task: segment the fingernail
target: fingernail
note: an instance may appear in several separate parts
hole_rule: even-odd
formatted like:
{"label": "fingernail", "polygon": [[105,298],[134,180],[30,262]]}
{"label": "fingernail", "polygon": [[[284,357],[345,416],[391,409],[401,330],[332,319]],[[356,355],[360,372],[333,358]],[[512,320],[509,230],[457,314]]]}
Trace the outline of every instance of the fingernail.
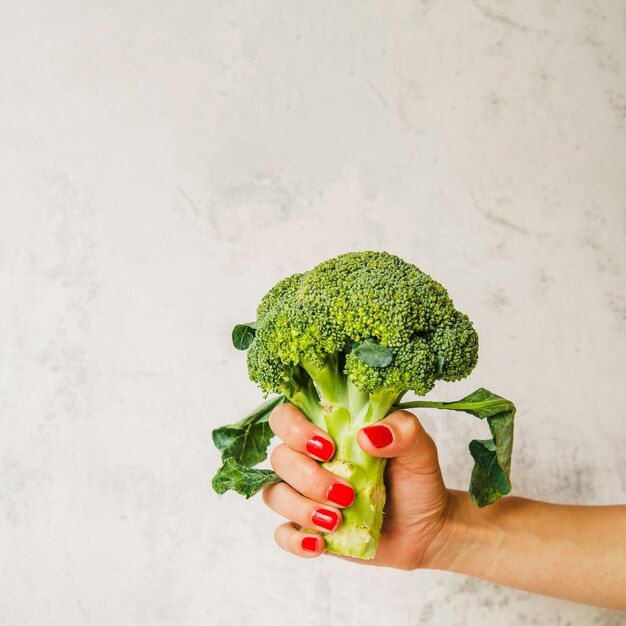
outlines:
{"label": "fingernail", "polygon": [[336,512],[325,509],[316,509],[313,513],[311,518],[314,524],[327,530],[332,531],[336,529],[339,523],[339,519]]}
{"label": "fingernail", "polygon": [[328,440],[322,437],[315,435],[308,440],[306,444],[306,450],[312,455],[323,461],[328,461],[332,456],[334,451],[332,443]]}
{"label": "fingernail", "polygon": [[304,551],[311,552],[317,552],[318,548],[318,540],[316,537],[308,536],[303,538],[301,542],[301,546]]}
{"label": "fingernail", "polygon": [[341,506],[348,507],[353,503],[355,496],[354,490],[351,486],[340,483],[334,483],[329,488],[327,492],[327,499]]}
{"label": "fingernail", "polygon": [[393,434],[390,428],[385,425],[373,425],[375,426],[365,427],[363,431],[373,445],[377,448],[382,448],[387,446],[393,442]]}

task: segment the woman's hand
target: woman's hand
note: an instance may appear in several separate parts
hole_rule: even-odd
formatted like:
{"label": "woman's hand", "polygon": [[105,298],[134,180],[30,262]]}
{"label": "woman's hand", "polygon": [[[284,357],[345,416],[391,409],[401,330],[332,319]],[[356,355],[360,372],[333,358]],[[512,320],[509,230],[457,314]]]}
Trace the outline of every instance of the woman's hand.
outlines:
{"label": "woman's hand", "polygon": [[[414,415],[406,411],[396,411],[377,424],[359,431],[358,442],[361,448],[372,456],[389,458],[386,473],[387,501],[381,538],[375,557],[368,561],[344,558],[364,563],[407,569],[427,566],[445,534],[446,521],[449,517],[452,503],[451,493],[445,487],[439,466],[436,446]],[[341,509],[350,505],[355,494],[348,482],[320,466],[315,460],[328,460],[334,452],[334,443],[328,434],[315,426],[292,404],[283,404],[272,411],[270,425],[275,434],[284,442],[275,449],[271,456],[271,463],[276,473],[285,481],[266,488],[263,493],[264,501],[271,509],[290,520],[277,528],[275,538],[280,547],[301,557],[316,557],[324,552],[324,539],[320,534],[301,531],[301,527],[328,533],[341,525]]]}

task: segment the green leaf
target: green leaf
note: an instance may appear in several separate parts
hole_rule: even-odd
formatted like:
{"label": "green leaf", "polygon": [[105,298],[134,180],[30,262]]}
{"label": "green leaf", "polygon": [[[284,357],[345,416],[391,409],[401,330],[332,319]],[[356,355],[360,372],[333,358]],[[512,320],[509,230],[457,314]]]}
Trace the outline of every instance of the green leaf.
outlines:
{"label": "green leaf", "polygon": [[232,335],[233,346],[239,350],[247,350],[254,339],[256,332],[256,322],[246,323],[238,324],[233,328]]}
{"label": "green leaf", "polygon": [[353,352],[360,360],[369,365],[375,367],[387,367],[393,360],[393,351],[388,347],[383,346],[379,344],[372,338],[369,338],[354,347]]}
{"label": "green leaf", "polygon": [[241,465],[251,467],[263,461],[267,456],[267,449],[273,434],[269,426],[269,417],[273,409],[287,400],[282,394],[266,401],[238,423],[217,428],[212,433],[213,442],[222,455],[222,462],[229,458],[233,458]]}
{"label": "green leaf", "polygon": [[212,482],[213,489],[220,495],[231,489],[247,498],[251,497],[260,491],[265,487],[281,481],[280,477],[274,472],[270,470],[257,469],[244,466],[240,464],[233,458],[228,458],[214,476]]}
{"label": "green leaf", "polygon": [[248,498],[267,486],[281,480],[273,471],[253,469],[252,467],[267,458],[267,449],[273,434],[269,426],[269,417],[273,409],[286,401],[285,395],[278,395],[261,404],[253,412],[237,423],[215,429],[212,433],[214,444],[221,453],[223,464],[212,480],[213,488],[219,495],[230,489]]}
{"label": "green leaf", "polygon": [[491,438],[487,440],[472,440],[469,446],[470,452],[475,462],[470,481],[469,491],[471,499],[480,507],[489,505],[501,497],[510,493],[511,485],[508,476],[503,470],[498,461],[495,443]]}
{"label": "green leaf", "polygon": [[513,442],[515,407],[513,403],[483,388],[481,388],[461,400],[458,404],[470,404],[473,408],[464,408],[465,411],[479,418],[487,420],[492,436],[491,440],[473,440],[468,447],[475,462],[470,481],[469,492],[473,501],[480,507],[490,504],[511,492],[510,471]]}
{"label": "green leaf", "polygon": [[[492,436],[491,440],[473,440],[469,446],[470,452],[475,462],[470,482],[469,491],[471,499],[480,507],[490,504],[511,492],[510,471],[513,442],[515,407],[511,402],[481,388],[481,397],[476,398],[477,409],[466,411],[478,417],[487,420]],[[460,402],[467,402],[466,398]]]}
{"label": "green leaf", "polygon": [[490,417],[504,412],[511,411],[515,412],[515,407],[513,403],[483,388],[480,388],[470,394],[457,402],[445,403],[451,406],[447,408],[455,408],[450,405],[471,405],[471,407],[461,409],[481,419]]}

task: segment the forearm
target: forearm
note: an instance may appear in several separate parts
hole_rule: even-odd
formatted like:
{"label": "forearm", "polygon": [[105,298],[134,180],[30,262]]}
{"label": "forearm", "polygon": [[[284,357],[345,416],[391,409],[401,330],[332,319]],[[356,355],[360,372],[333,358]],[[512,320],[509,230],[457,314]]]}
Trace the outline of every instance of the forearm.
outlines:
{"label": "forearm", "polygon": [[506,497],[490,506],[480,509],[473,504],[466,492],[452,491],[448,521],[439,539],[421,566],[458,572],[527,591],[600,606],[626,610],[626,506],[580,506],[552,504],[515,497]]}

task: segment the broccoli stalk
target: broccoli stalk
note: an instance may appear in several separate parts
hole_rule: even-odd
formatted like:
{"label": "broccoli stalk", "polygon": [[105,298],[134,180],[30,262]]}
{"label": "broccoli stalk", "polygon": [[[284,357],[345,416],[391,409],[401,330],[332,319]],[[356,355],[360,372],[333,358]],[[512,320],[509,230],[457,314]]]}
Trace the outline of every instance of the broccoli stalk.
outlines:
{"label": "broccoli stalk", "polygon": [[481,388],[457,403],[414,401],[404,405],[397,404],[408,390],[424,396],[438,380],[456,381],[470,374],[478,359],[478,337],[468,317],[455,309],[444,287],[414,266],[384,252],[347,253],[323,263],[312,270],[283,279],[264,296],[257,310],[257,322],[237,325],[233,332],[233,345],[247,352],[249,376],[267,393],[280,393],[238,423],[214,430],[213,439],[225,461],[212,482],[218,494],[232,488],[248,497],[280,479],[271,471],[252,468],[265,457],[271,435],[267,422],[272,408],[286,399],[302,410],[309,420],[329,433],[337,444],[335,456],[322,466],[350,481],[355,490],[355,503],[342,511],[343,523],[339,530],[324,535],[328,551],[360,558],[372,558],[380,537],[385,499],[384,474],[385,460],[369,456],[357,444],[357,433],[363,427],[380,421],[395,407],[441,408],[464,411],[488,421],[493,439],[471,442],[470,451],[475,461],[469,492],[480,507],[490,503],[510,490],[509,477],[514,408],[510,402]]}
{"label": "broccoli stalk", "polygon": [[330,363],[321,368],[303,362],[303,368],[312,380],[316,395],[307,394],[303,402],[302,392],[293,394],[293,387],[287,387],[283,389],[288,399],[305,413],[312,422],[328,432],[336,443],[336,452],[332,459],[321,464],[325,468],[349,481],[355,490],[355,499],[351,506],[342,511],[342,525],[337,531],[323,534],[328,551],[368,560],[374,556],[380,536],[386,495],[383,477],[387,459],[373,457],[362,450],[357,442],[357,433],[361,428],[377,422],[385,417],[398,397],[398,392],[368,393],[360,390],[344,376],[338,367],[337,359],[329,359]]}

